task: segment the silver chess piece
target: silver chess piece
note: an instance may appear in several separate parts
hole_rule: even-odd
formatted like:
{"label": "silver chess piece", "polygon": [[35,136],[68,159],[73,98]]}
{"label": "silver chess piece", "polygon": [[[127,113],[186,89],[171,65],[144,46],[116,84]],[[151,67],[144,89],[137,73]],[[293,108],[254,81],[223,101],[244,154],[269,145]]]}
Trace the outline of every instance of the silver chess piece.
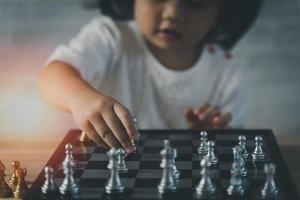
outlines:
{"label": "silver chess piece", "polygon": [[252,154],[252,158],[254,161],[263,160],[265,156],[265,155],[262,148],[262,144],[263,140],[261,136],[256,136],[255,139],[255,148]]}
{"label": "silver chess piece", "polygon": [[206,157],[211,164],[214,165],[218,163],[218,159],[215,154],[214,151],[215,143],[212,141],[208,141],[207,143],[208,147],[208,151],[207,152]]}
{"label": "silver chess piece", "polygon": [[176,161],[175,160],[177,157],[177,150],[173,148],[173,152],[172,163],[172,169],[174,178],[178,180],[180,178],[180,174],[181,174],[176,165]]}
{"label": "silver chess piece", "polygon": [[198,153],[201,155],[206,155],[208,151],[207,138],[207,132],[205,131],[201,131],[200,134],[200,144],[198,148],[197,149]]}
{"label": "silver chess piece", "polygon": [[117,167],[117,163],[118,157],[120,153],[121,152],[114,148],[111,148],[107,153],[111,162],[110,176],[106,185],[105,188],[106,193],[110,194],[113,193],[120,193],[124,192],[124,187],[119,176],[118,168]]}
{"label": "silver chess piece", "polygon": [[242,148],[242,155],[244,159],[247,159],[249,155],[248,150],[247,152],[246,141],[246,136],[242,135],[241,135],[238,137],[239,141],[238,145]]}
{"label": "silver chess piece", "polygon": [[210,163],[205,156],[201,161],[201,163],[200,163],[202,168],[201,173],[202,177],[199,183],[196,188],[196,193],[198,197],[205,198],[213,196],[216,192],[216,188],[212,182],[210,175],[210,171],[209,166],[210,168]]}
{"label": "silver chess piece", "polygon": [[76,163],[72,155],[72,146],[71,144],[67,144],[65,147],[66,151],[66,157],[64,161],[63,162],[63,171],[65,175],[65,177],[62,184],[59,188],[60,193],[63,195],[77,195],[79,192],[79,188],[76,182],[75,183],[74,172],[74,168],[76,165]]}
{"label": "silver chess piece", "polygon": [[73,151],[72,153],[73,147],[74,146],[70,143],[69,143],[65,145],[65,151],[66,155],[64,160],[63,163],[64,166],[64,163],[69,163],[72,167],[76,167],[76,162],[73,156]]}
{"label": "silver chess piece", "polygon": [[53,175],[53,168],[49,166],[46,166],[44,169],[45,176],[45,180],[43,186],[41,188],[42,193],[47,195],[48,194],[58,194],[59,191],[57,186],[54,180]]}
{"label": "silver chess piece", "polygon": [[140,138],[139,128],[138,119],[135,117],[133,117],[134,126],[135,126],[137,133],[136,141],[137,140],[141,139]]}
{"label": "silver chess piece", "polygon": [[[117,169],[119,173],[126,173],[128,172],[128,168],[125,161],[126,152],[122,149],[116,149],[117,152],[118,150],[117,165]],[[107,167],[108,169],[112,169],[112,163],[113,161],[114,160],[110,159],[108,164]]]}
{"label": "silver chess piece", "polygon": [[263,189],[261,191],[261,196],[265,199],[271,199],[275,198],[278,194],[278,190],[274,180],[274,176],[276,169],[275,165],[271,163],[264,165],[264,171],[266,175],[266,180]]}
{"label": "silver chess piece", "polygon": [[[242,156],[242,150],[238,144],[237,146],[233,147],[233,152],[234,162],[237,163],[238,169],[239,167],[239,172],[240,176],[245,177],[247,175],[247,171],[246,167],[245,162]],[[231,173],[234,173],[234,171],[232,168]]]}
{"label": "silver chess piece", "polygon": [[169,142],[168,140],[164,140],[164,143],[165,147],[160,153],[162,157],[162,161],[160,166],[163,167],[163,172],[161,180],[158,186],[157,187],[160,194],[174,192],[176,189],[176,185],[173,173],[172,160],[172,159],[174,156],[174,152],[170,147]]}
{"label": "silver chess piece", "polygon": [[[172,173],[175,179],[178,180],[180,178],[180,174],[181,174],[176,165],[176,161],[175,161],[177,157],[177,151],[176,149],[171,147],[169,141],[170,140],[164,140],[164,149],[160,152],[165,153],[164,151],[170,152],[174,155],[171,159],[171,163]],[[164,159],[163,158],[160,164],[160,167],[163,168],[165,168],[166,160]],[[171,152],[172,150],[174,152]]]}
{"label": "silver chess piece", "polygon": [[232,172],[230,182],[229,188],[228,186],[227,191],[228,195],[236,196],[236,195],[240,196],[244,195],[245,190],[242,179],[240,175],[240,171],[239,164],[235,162],[233,162],[232,167]]}

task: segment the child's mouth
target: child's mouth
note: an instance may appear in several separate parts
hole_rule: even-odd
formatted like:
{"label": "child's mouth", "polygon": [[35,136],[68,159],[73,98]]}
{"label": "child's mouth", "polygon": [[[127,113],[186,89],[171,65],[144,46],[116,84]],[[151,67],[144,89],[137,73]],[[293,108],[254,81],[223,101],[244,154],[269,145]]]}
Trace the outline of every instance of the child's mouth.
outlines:
{"label": "child's mouth", "polygon": [[161,29],[159,30],[158,31],[158,36],[163,39],[166,40],[178,40],[182,38],[182,36],[174,29]]}

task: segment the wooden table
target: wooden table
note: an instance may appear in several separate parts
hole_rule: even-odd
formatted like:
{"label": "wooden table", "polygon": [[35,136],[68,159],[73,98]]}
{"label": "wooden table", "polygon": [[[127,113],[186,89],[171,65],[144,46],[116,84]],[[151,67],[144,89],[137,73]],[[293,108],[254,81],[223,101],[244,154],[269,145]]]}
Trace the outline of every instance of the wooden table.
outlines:
{"label": "wooden table", "polygon": [[[20,142],[16,142],[16,140],[6,139],[1,138],[0,145],[0,160],[7,166],[6,174],[10,175],[12,171],[11,166],[11,162],[15,160],[20,161],[23,166],[27,168],[28,172],[26,179],[28,185],[32,184],[32,183],[40,172],[58,145],[63,139],[64,135],[56,137],[46,138],[33,140]],[[300,135],[298,136],[277,136],[277,140],[279,144],[287,164],[291,172],[291,174],[298,189],[300,192],[300,161],[299,157],[300,151]]]}

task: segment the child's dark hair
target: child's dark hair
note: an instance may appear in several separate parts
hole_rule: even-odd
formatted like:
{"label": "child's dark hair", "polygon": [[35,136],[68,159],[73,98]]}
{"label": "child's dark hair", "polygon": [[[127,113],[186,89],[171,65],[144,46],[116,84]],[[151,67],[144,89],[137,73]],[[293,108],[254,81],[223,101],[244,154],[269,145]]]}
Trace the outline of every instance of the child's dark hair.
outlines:
{"label": "child's dark hair", "polygon": [[[212,43],[220,45],[223,49],[227,50],[231,49],[242,36],[250,27],[255,20],[258,14],[262,4],[262,0],[220,0],[221,4],[221,10],[220,10],[217,23],[210,33],[208,34],[207,41],[208,43]],[[103,14],[111,17],[116,20],[129,20],[133,18],[133,12],[134,0],[97,0],[97,7],[101,10]]]}

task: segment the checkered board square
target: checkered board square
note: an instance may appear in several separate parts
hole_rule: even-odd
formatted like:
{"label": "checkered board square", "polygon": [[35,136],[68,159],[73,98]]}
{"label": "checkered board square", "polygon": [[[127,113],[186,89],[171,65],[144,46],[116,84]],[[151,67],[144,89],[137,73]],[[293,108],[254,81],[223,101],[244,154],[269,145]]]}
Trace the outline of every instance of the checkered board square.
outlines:
{"label": "checkered board square", "polygon": [[[74,175],[77,182],[80,188],[80,193],[77,199],[95,200],[98,199],[121,199],[132,200],[145,199],[149,200],[164,199],[199,199],[195,194],[195,189],[201,178],[200,170],[201,172],[200,162],[201,158],[197,152],[197,148],[200,143],[200,136],[199,131],[193,130],[140,130],[141,135],[140,139],[137,143],[137,153],[130,155],[126,158],[126,164],[130,170],[125,174],[120,174],[121,179],[126,189],[124,193],[116,196],[106,195],[105,188],[110,172],[107,168],[108,158],[106,154],[106,150],[91,141],[79,142],[80,130],[72,130],[67,135],[46,165],[52,166],[55,172],[54,175],[57,185],[61,184],[64,178],[62,166],[62,162],[64,158],[64,148],[65,144],[69,143],[73,144],[73,154],[74,158],[77,162]],[[273,134],[271,130],[240,130],[235,129],[217,130],[213,129],[208,131],[208,139],[215,142],[215,153],[218,158],[218,164],[211,166],[211,177],[213,182],[217,187],[217,193],[214,199],[227,199],[226,190],[230,183],[231,174],[230,171],[233,160],[232,149],[238,142],[238,135],[245,135],[247,138],[247,148],[250,153],[254,150],[255,146],[254,138],[258,135],[262,136],[263,140],[263,149],[266,156],[264,160],[255,162],[250,159],[246,160],[246,164],[248,172],[247,176],[244,180],[247,187],[246,193],[243,199],[261,199],[260,191],[264,184],[265,180],[265,175],[263,171],[264,164],[271,162],[276,164],[277,170],[275,176],[275,181],[279,189],[279,194],[277,198],[281,200],[293,199],[297,199],[298,195],[296,191],[295,186],[291,179],[290,174],[283,159]],[[162,170],[159,166],[161,161],[161,157],[160,152],[163,148],[163,142],[164,138],[170,140],[171,146],[177,149],[178,155],[176,160],[176,164],[181,173],[180,179],[177,185],[177,189],[175,193],[166,195],[159,195],[157,188],[162,175]],[[45,197],[41,194],[40,189],[44,181],[44,174],[45,173],[41,172],[24,199],[44,199]]]}

